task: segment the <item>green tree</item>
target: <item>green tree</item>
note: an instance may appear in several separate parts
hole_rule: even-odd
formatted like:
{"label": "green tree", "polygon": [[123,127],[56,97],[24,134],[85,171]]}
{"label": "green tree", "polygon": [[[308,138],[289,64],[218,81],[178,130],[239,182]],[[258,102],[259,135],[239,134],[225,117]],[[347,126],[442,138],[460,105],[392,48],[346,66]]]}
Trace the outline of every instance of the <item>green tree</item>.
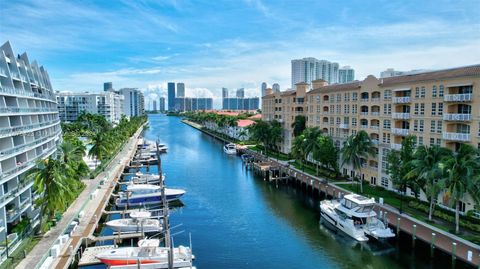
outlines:
{"label": "green tree", "polygon": [[303,132],[306,128],[306,117],[303,115],[296,115],[294,121],[291,125],[291,126],[293,129],[293,134],[295,137],[302,134]]}
{"label": "green tree", "polygon": [[480,203],[480,180],[479,176],[480,168],[480,158],[477,151],[473,146],[466,144],[461,144],[459,150],[451,155],[451,156],[442,160],[440,166],[445,172],[445,187],[455,207],[455,232],[459,234],[459,222],[460,200],[468,193],[476,203]]}
{"label": "green tree", "polygon": [[91,142],[90,143],[92,146],[88,152],[89,156],[93,157],[95,158],[95,162],[100,161],[100,162],[106,158],[110,152],[110,142],[107,137],[106,134],[100,132],[95,135],[95,136],[91,138]]}
{"label": "green tree", "polygon": [[435,145],[430,147],[423,145],[416,149],[414,155],[414,159],[410,162],[412,170],[411,170],[404,176],[408,179],[415,178],[422,190],[426,195],[429,202],[429,219],[431,222],[434,208],[434,202],[444,185],[443,175],[443,171],[440,166],[440,162],[445,158],[451,157],[451,151],[447,149]]}
{"label": "green tree", "polygon": [[268,133],[269,137],[268,141],[268,145],[272,150],[279,151],[278,146],[278,144],[282,142],[283,137],[282,133],[283,129],[281,125],[277,120],[272,120],[274,121],[269,122],[269,128]]}
{"label": "green tree", "polygon": [[[321,130],[317,127],[312,127],[314,128],[308,128],[303,131],[304,140],[305,140],[303,145],[304,147],[305,157],[305,161],[307,161],[308,157],[308,156],[312,155],[313,160],[313,155],[320,150],[320,145],[318,142],[318,138],[323,135],[322,134]],[[316,173],[318,176],[319,162],[315,162],[316,168]]]}
{"label": "green tree", "polygon": [[347,138],[347,141],[345,142],[341,151],[342,159],[342,165],[347,164],[351,165],[355,170],[358,170],[360,185],[360,192],[363,193],[363,184],[361,176],[361,169],[363,164],[363,160],[367,161],[369,157],[375,157],[376,155],[375,147],[373,143],[368,134],[364,131],[360,131],[357,133]]}
{"label": "green tree", "polygon": [[65,210],[68,203],[75,198],[75,188],[77,187],[74,180],[70,179],[65,171],[66,168],[61,160],[53,159],[51,157],[45,160],[39,160],[35,168],[31,169],[27,176],[34,179],[34,187],[42,196],[35,203],[40,206],[40,221],[41,225],[45,216],[51,218],[56,211],[61,211]]}
{"label": "green tree", "polygon": [[249,133],[251,134],[251,138],[255,141],[262,144],[265,150],[265,153],[268,157],[267,153],[267,149],[269,144],[270,139],[269,135],[270,131],[270,126],[268,122],[264,121],[260,121],[255,124],[248,127]]}
{"label": "green tree", "polygon": [[333,170],[338,175],[339,171],[338,162],[338,151],[334,144],[333,139],[329,136],[324,135],[320,135],[317,139],[316,144],[318,145],[316,150],[313,151],[313,158],[322,164],[325,168]]}
{"label": "green tree", "polygon": [[300,161],[302,165],[302,170],[304,170],[304,162],[306,158],[306,149],[305,142],[306,140],[304,135],[302,134],[300,135],[295,137],[293,142],[292,145],[291,154],[295,159]]}

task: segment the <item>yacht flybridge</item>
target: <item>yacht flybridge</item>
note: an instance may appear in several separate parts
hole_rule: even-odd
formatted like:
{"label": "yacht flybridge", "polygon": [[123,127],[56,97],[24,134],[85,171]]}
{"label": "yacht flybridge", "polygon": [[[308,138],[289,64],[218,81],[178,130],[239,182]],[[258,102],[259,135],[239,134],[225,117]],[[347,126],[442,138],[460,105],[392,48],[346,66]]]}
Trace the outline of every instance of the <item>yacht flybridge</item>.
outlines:
{"label": "yacht flybridge", "polygon": [[225,153],[230,154],[235,154],[237,153],[236,146],[235,144],[231,143],[224,145],[224,148],[223,149]]}
{"label": "yacht flybridge", "polygon": [[373,209],[376,204],[374,199],[355,194],[349,194],[338,200],[325,200],[320,203],[321,218],[325,220],[337,228],[358,241],[368,241],[368,236],[372,237],[378,240],[394,237],[395,235],[388,226],[377,218],[377,214]]}

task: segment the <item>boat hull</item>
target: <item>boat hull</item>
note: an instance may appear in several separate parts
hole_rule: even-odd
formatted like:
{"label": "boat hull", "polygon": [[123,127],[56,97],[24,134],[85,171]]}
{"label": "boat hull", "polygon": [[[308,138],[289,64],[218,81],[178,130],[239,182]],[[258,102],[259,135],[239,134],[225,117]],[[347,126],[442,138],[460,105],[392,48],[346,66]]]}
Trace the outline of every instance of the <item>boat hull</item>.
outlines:
{"label": "boat hull", "polygon": [[[132,206],[151,205],[158,204],[162,203],[161,193],[154,195],[137,196],[133,196],[127,199],[128,198],[118,198],[116,202],[116,206],[119,207]],[[176,194],[166,195],[166,200],[167,202],[171,202],[180,199],[181,196],[183,196],[183,193],[178,193],[180,194]]]}
{"label": "boat hull", "polygon": [[356,240],[362,242],[368,241],[368,237],[366,237],[362,230],[355,231],[344,222],[341,220],[339,218],[333,210],[327,205],[322,203],[320,206],[320,210],[321,218],[322,218],[329,223],[339,230]]}

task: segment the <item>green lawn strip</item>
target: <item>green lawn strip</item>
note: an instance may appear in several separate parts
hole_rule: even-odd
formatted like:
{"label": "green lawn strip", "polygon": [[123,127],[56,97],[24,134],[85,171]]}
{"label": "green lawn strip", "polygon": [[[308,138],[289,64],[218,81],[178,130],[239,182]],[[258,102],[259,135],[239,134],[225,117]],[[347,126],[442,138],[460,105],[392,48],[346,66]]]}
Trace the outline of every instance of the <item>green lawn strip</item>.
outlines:
{"label": "green lawn strip", "polygon": [[11,253],[9,253],[9,258],[3,262],[0,266],[0,269],[8,269],[15,268],[21,261],[24,257],[24,251],[28,254],[35,246],[41,239],[41,237],[38,237],[30,236],[26,238],[25,238],[15,250]]}

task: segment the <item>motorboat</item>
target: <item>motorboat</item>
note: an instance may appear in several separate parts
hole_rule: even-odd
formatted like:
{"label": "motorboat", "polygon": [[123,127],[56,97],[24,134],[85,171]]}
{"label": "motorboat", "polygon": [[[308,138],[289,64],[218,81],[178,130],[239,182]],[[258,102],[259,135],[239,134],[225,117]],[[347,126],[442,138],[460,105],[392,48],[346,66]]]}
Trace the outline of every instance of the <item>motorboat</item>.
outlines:
{"label": "motorboat", "polygon": [[[162,203],[162,192],[160,186],[149,184],[129,184],[125,192],[120,192],[119,196],[116,200],[116,207],[132,206],[136,206],[158,204]],[[180,189],[175,189],[165,188],[165,196],[167,203],[178,199],[187,191]]]}
{"label": "motorboat", "polygon": [[140,210],[138,211],[134,211],[129,214],[130,218],[112,220],[105,223],[106,226],[120,233],[141,232],[158,232],[162,231],[162,222],[158,219],[151,219],[151,212],[144,210]]}
{"label": "motorboat", "polygon": [[224,152],[228,154],[235,154],[237,153],[236,146],[235,144],[231,143],[227,144],[223,147]]}
{"label": "motorboat", "polygon": [[373,209],[376,204],[374,198],[369,198],[356,194],[349,194],[338,200],[327,200],[321,201],[320,205],[321,217],[328,222],[351,237],[358,241],[368,241],[367,235],[379,240],[394,237],[395,235],[387,225],[378,219],[376,213]]}
{"label": "motorboat", "polygon": [[[108,266],[122,266],[144,264],[155,265],[154,268],[164,269],[165,268],[169,268],[168,259],[170,249],[167,247],[160,247],[160,240],[156,239],[144,239],[139,241],[138,247],[125,247],[110,249],[102,252],[96,255],[96,258]],[[173,249],[173,268],[191,267],[194,257],[189,247],[180,246]]]}
{"label": "motorboat", "polygon": [[[160,182],[160,177],[159,175],[151,174],[144,174],[141,176],[135,176],[130,179],[130,182],[134,184],[159,184]],[[162,175],[162,179],[164,182],[165,178],[165,175]]]}
{"label": "motorboat", "polygon": [[154,165],[158,163],[158,158],[157,160],[156,156],[141,156],[134,158],[133,163],[138,163],[145,164]]}

